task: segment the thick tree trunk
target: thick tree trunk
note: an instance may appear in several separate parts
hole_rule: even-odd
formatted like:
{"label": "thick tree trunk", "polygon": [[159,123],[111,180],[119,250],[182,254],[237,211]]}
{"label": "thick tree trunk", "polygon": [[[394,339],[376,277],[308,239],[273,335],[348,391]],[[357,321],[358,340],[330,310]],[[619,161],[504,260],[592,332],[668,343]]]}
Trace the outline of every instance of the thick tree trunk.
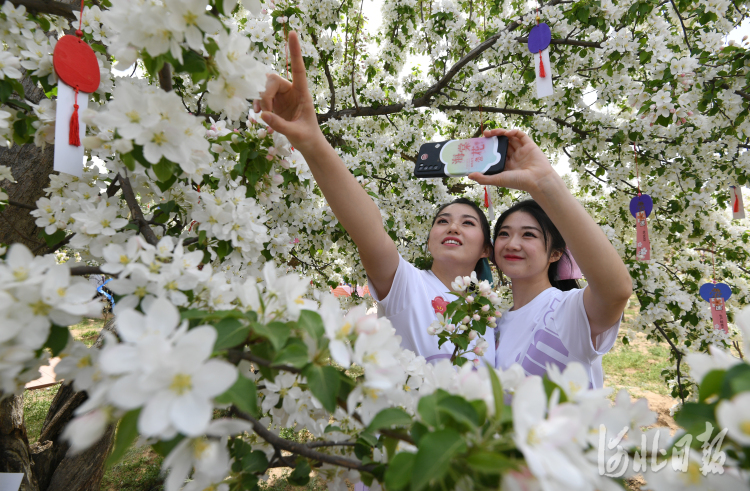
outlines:
{"label": "thick tree trunk", "polygon": [[[10,199],[23,204],[34,205],[37,199],[45,195],[44,189],[49,185],[50,180],[49,176],[53,171],[53,164],[54,146],[48,145],[43,149],[31,144],[25,145],[14,145],[10,148],[0,147],[0,165],[5,165],[9,167],[16,182],[0,181],[0,187],[6,190]],[[45,242],[39,236],[39,229],[35,224],[35,218],[29,214],[30,210],[13,206],[7,206],[0,214],[0,243],[11,244],[17,242],[24,244],[37,254],[42,253],[45,248]],[[37,104],[44,96],[43,91],[33,85],[29,78],[25,78],[23,82],[26,98]]]}
{"label": "thick tree trunk", "polygon": [[[69,445],[60,438],[65,425],[74,417],[74,412],[87,398],[86,392],[75,392],[71,384],[62,385],[52,402],[43,425],[38,443],[29,445],[23,418],[23,396],[8,397],[0,403],[0,472],[23,472],[25,476],[21,491],[95,491],[99,489],[104,472],[104,465],[112,446],[115,425],[110,425],[101,439],[89,449],[77,455],[68,455]],[[115,332],[115,319],[111,318],[104,326],[104,330]],[[101,335],[90,349],[97,349],[101,347],[103,339]]]}
{"label": "thick tree trunk", "polygon": [[40,490],[33,471],[33,462],[25,427],[23,415],[23,396],[13,396],[0,401],[0,472],[7,473],[16,473],[21,472],[25,475],[21,485],[21,491],[36,491]]}

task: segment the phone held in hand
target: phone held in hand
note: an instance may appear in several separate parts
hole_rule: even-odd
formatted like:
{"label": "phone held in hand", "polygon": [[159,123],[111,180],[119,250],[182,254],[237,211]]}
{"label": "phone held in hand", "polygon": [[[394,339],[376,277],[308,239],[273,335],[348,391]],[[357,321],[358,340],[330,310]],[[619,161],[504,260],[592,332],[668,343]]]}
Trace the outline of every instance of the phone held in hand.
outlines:
{"label": "phone held in hand", "polygon": [[417,158],[414,171],[414,175],[419,178],[436,178],[465,176],[473,172],[478,172],[488,175],[498,174],[504,170],[508,143],[508,138],[504,136],[494,136],[488,138],[484,137],[459,140],[426,143],[421,146]]}

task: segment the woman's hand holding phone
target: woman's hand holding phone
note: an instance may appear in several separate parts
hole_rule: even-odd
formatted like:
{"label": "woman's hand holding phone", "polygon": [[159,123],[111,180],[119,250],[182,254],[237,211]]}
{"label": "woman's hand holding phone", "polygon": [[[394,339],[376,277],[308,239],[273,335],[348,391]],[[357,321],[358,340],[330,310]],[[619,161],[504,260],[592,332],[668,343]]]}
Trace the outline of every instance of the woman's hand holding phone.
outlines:
{"label": "woman's hand holding phone", "polygon": [[506,136],[508,140],[508,146],[506,155],[504,172],[494,175],[485,175],[477,172],[469,174],[469,178],[483,185],[491,185],[525,191],[534,196],[548,180],[562,180],[552,167],[547,157],[533,140],[521,130],[515,129],[510,130],[500,129],[494,129],[484,131],[484,137],[499,136]]}

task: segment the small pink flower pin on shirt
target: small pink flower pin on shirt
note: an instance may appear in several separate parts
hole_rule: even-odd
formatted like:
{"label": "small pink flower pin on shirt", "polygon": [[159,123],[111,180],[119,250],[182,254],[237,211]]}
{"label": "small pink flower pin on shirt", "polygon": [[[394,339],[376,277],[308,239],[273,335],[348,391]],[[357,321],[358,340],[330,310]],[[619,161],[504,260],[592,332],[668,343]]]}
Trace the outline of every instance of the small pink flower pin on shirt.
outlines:
{"label": "small pink flower pin on shirt", "polygon": [[431,302],[433,308],[436,313],[442,314],[446,312],[447,308],[448,302],[440,296],[436,296]]}

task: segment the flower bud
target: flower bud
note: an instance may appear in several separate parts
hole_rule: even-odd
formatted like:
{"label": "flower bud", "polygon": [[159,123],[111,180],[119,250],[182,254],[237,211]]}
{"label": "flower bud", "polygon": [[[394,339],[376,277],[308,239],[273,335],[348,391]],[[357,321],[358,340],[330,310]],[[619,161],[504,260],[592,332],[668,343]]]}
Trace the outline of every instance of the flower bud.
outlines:
{"label": "flower bud", "polygon": [[481,309],[484,312],[488,312],[490,307],[488,306],[490,305],[483,305]]}
{"label": "flower bud", "polygon": [[279,163],[283,169],[289,169],[290,167],[290,163],[288,160],[284,159],[282,159]]}
{"label": "flower bud", "polygon": [[462,320],[461,322],[464,324],[468,324],[470,321],[471,320],[469,316],[465,316]]}
{"label": "flower bud", "polygon": [[267,132],[266,129],[262,128],[258,130],[257,134],[259,138],[264,138],[267,136]]}
{"label": "flower bud", "polygon": [[469,340],[472,341],[477,338],[477,331],[471,330],[468,335]]}
{"label": "flower bud", "polygon": [[436,333],[436,332],[435,328],[431,325],[429,327],[428,325],[427,331],[429,335],[435,335]]}
{"label": "flower bud", "polygon": [[446,331],[452,333],[455,331],[456,327],[454,324],[448,324],[446,327]]}
{"label": "flower bud", "polygon": [[480,360],[477,358],[476,358],[472,360],[473,363],[477,368],[480,364]]}
{"label": "flower bud", "polygon": [[466,297],[466,302],[469,303],[469,304],[474,302],[474,297],[471,295],[470,295]]}
{"label": "flower bud", "polygon": [[475,321],[479,321],[480,319],[481,318],[479,314],[474,314],[472,317],[473,320]]}

